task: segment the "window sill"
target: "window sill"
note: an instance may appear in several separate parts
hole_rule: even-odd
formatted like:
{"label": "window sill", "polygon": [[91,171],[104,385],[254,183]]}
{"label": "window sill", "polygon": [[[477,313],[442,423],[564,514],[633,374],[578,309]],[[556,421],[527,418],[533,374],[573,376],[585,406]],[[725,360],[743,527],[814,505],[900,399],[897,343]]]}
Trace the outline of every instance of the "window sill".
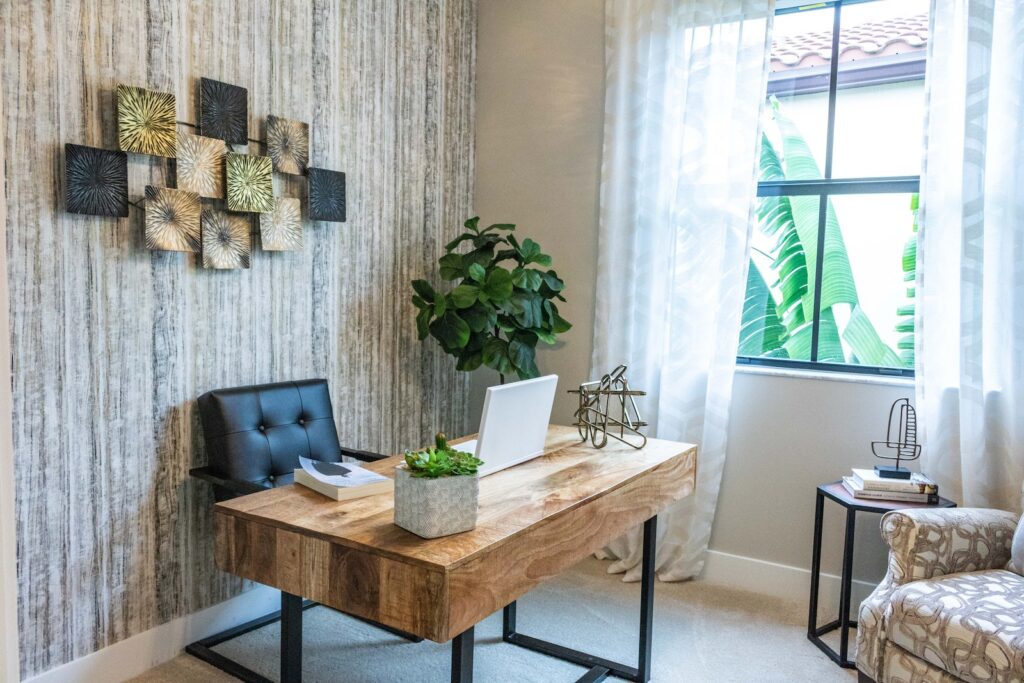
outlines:
{"label": "window sill", "polygon": [[892,377],[888,376],[814,370],[808,370],[793,368],[786,368],[741,364],[736,364],[736,372],[742,374],[782,377],[810,380],[821,380],[850,383],[903,387],[912,389],[915,385],[915,379],[908,377]]}

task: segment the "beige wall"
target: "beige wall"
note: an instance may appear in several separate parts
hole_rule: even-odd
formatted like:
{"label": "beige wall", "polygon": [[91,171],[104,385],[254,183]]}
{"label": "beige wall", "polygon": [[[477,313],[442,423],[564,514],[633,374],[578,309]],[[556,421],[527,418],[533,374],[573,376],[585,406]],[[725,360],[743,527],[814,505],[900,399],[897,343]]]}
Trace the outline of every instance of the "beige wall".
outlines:
{"label": "beige wall", "polygon": [[[561,314],[574,325],[557,346],[537,354],[541,371],[560,375],[554,418],[555,422],[570,423],[574,401],[563,391],[586,380],[590,359],[597,243],[598,190],[603,119],[604,36],[603,3],[599,0],[520,0],[516,2],[481,0],[478,9],[477,110],[477,164],[475,210],[486,222],[515,222],[520,237],[531,236],[553,257],[553,266],[567,284],[567,303],[559,305]],[[484,388],[498,381],[495,373],[483,370],[473,375],[475,422],[478,418]]]}
{"label": "beige wall", "polygon": [[[604,40],[603,0],[521,1],[480,0],[478,15],[477,153],[475,209],[487,221],[514,221],[553,255],[555,266],[567,283],[566,315],[575,325],[562,346],[540,356],[541,370],[560,374],[560,390],[573,387],[587,375],[591,351],[603,118]],[[712,549],[791,566],[809,568],[815,485],[844,475],[853,464],[870,465],[869,441],[884,436],[888,407],[895,398],[912,395],[912,387],[745,374],[736,377],[727,462],[712,542]],[[856,574],[866,579],[879,579],[884,568],[884,550],[877,534],[877,516],[861,515]],[[825,543],[825,568],[837,572],[842,542],[839,514],[828,510]],[[484,387],[497,380],[491,373],[473,376],[475,421],[478,417]],[[555,407],[554,421],[571,421],[572,399],[561,392]]]}

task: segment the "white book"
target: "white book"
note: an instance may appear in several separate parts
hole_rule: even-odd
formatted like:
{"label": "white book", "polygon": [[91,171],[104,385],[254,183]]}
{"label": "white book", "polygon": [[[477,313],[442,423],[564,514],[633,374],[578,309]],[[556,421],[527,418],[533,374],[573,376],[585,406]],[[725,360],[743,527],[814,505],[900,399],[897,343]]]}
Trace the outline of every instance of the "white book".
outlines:
{"label": "white book", "polygon": [[939,500],[937,494],[917,493],[908,493],[884,491],[876,491],[866,490],[851,477],[843,477],[843,484],[846,489],[854,498],[868,500],[884,500],[904,502],[923,503],[935,503]]}
{"label": "white book", "polygon": [[301,467],[294,470],[294,481],[336,501],[349,500],[392,491],[394,480],[351,463],[330,463],[313,460],[299,456]]}
{"label": "white book", "polygon": [[936,483],[922,474],[914,472],[909,479],[898,479],[881,477],[872,469],[864,469],[852,468],[853,478],[865,491],[878,491],[908,493],[938,494],[938,487]]}

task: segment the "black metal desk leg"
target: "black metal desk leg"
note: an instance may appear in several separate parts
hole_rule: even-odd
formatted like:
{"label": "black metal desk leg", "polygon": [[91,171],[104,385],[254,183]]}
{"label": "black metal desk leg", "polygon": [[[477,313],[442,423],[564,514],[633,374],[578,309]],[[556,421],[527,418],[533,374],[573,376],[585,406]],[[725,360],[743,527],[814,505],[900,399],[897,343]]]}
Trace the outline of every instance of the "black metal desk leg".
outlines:
{"label": "black metal desk leg", "polygon": [[452,650],[451,683],[472,683],[473,675],[474,626],[452,639]]}
{"label": "black metal desk leg", "polygon": [[505,606],[503,613],[503,640],[507,640],[516,633],[516,609],[517,603],[514,601]]}
{"label": "black metal desk leg", "polygon": [[281,644],[280,663],[281,679],[282,683],[301,683],[302,669],[302,629],[303,601],[301,597],[282,591],[281,596]]}
{"label": "black metal desk leg", "polygon": [[811,583],[810,592],[808,624],[808,638],[813,641],[817,636],[817,615],[819,592],[819,584],[821,564],[821,548],[823,519],[824,497],[819,491],[816,495],[815,507],[814,528],[812,543]]}
{"label": "black metal desk leg", "polygon": [[852,508],[847,509],[843,562],[839,616],[840,638],[840,664],[844,667],[848,666],[849,616],[851,597],[853,553],[854,543],[856,510]]}
{"label": "black metal desk leg", "polygon": [[638,668],[638,676],[636,680],[645,683],[650,680],[652,651],[653,609],[657,523],[657,516],[645,521],[643,529],[643,546],[641,592],[640,625]]}

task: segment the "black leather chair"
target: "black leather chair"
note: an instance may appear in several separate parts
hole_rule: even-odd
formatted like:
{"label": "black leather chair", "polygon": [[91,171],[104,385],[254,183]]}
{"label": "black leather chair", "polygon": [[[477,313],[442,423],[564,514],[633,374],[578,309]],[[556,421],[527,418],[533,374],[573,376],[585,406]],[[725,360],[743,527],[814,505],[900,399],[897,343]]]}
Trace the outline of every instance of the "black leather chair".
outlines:
{"label": "black leather chair", "polygon": [[299,468],[299,456],[327,462],[339,462],[344,455],[363,461],[379,460],[388,456],[340,447],[327,382],[323,378],[215,390],[205,393],[198,400],[209,465],[191,470],[191,474],[213,484],[217,501],[292,483],[294,469]]}
{"label": "black leather chair", "polygon": [[[216,390],[205,393],[198,400],[209,465],[191,469],[189,474],[213,484],[216,501],[220,501],[292,483],[294,470],[300,466],[299,456],[327,462],[339,462],[344,455],[363,461],[379,460],[388,456],[340,447],[327,382],[324,378]],[[268,679],[211,649],[221,643],[279,620],[283,612],[279,611],[188,645],[187,652],[244,681],[266,683]],[[297,621],[301,634],[301,611],[317,604],[282,593],[282,610],[288,610],[293,624]],[[359,619],[414,642],[423,639],[368,620]]]}

